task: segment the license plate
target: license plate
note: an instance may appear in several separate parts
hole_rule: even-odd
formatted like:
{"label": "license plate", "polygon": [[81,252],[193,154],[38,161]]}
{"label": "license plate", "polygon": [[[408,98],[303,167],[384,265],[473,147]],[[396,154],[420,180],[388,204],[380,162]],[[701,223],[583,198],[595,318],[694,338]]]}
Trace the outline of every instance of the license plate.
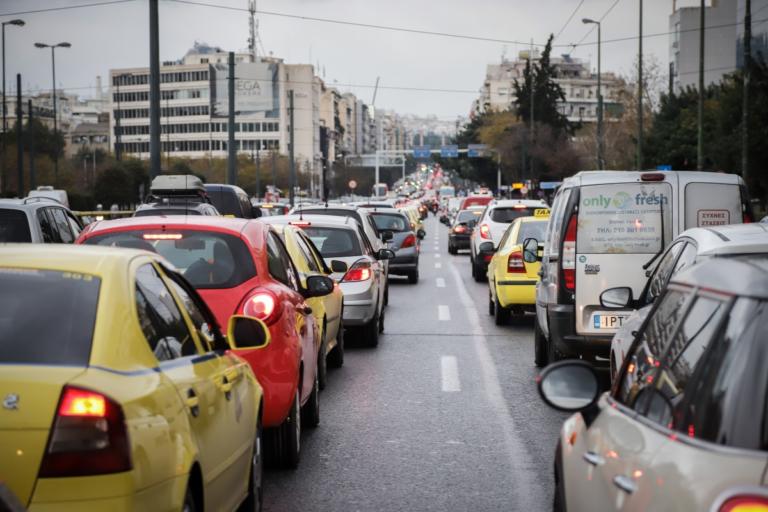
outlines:
{"label": "license plate", "polygon": [[630,315],[610,314],[593,314],[593,325],[594,329],[617,329],[621,327],[623,323]]}

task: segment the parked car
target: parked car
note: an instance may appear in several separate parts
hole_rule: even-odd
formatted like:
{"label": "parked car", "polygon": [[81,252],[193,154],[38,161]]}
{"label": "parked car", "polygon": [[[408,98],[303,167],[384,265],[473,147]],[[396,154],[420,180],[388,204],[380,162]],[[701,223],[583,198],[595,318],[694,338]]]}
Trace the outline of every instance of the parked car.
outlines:
{"label": "parked car", "polygon": [[[545,201],[537,200],[494,200],[488,204],[478,222],[477,228],[472,231],[470,238],[470,265],[473,278],[479,282],[485,280],[488,263],[495,247],[511,222],[517,218],[529,216],[548,216],[549,208]],[[491,246],[487,244],[483,247],[491,247],[491,251],[480,251],[480,245],[491,241]]]}
{"label": "parked car", "polygon": [[634,296],[639,295],[647,280],[646,272],[662,254],[666,246],[681,232],[689,228],[751,222],[752,216],[743,179],[733,174],[688,171],[680,172],[589,171],[579,173],[563,181],[554,200],[544,248],[541,281],[537,288],[537,321],[534,327],[534,338],[539,361],[553,362],[566,357],[579,357],[608,367],[611,339],[621,325],[631,314],[631,310],[607,309],[600,305],[600,295],[605,289],[624,286],[632,288]]}
{"label": "parked car", "polygon": [[0,199],[0,243],[73,243],[83,228],[81,223],[69,209],[55,200],[45,197],[30,197],[23,199]]}
{"label": "parked car", "polygon": [[535,313],[535,289],[539,279],[540,262],[539,255],[544,246],[537,241],[542,239],[548,223],[548,216],[540,214],[536,217],[519,217],[511,223],[502,237],[488,266],[487,275],[489,287],[489,314],[495,317],[496,325],[505,325],[512,314],[521,315],[527,312]]}
{"label": "parked car", "polygon": [[102,247],[47,247],[28,245],[0,246],[0,396],[4,397],[0,418],[3,455],[0,459],[0,473],[12,492],[29,510],[213,510],[260,509],[262,489],[262,390],[248,365],[240,358],[225,352],[228,348],[256,351],[269,344],[269,334],[262,321],[242,316],[227,318],[228,336],[225,341],[212,314],[186,280],[158,255],[143,251],[118,250]]}
{"label": "parked car", "polygon": [[768,255],[768,230],[759,223],[719,226],[704,228],[692,228],[681,233],[668,247],[651,274],[644,289],[638,297],[634,297],[632,289],[628,287],[611,288],[603,292],[600,297],[601,305],[607,309],[632,307],[637,309],[622,324],[614,336],[611,343],[610,372],[612,380],[621,364],[634,338],[633,332],[637,331],[645,319],[652,305],[664,290],[669,280],[678,272],[696,263],[707,259],[716,258],[720,261],[724,269],[728,268],[730,259],[749,259],[758,255]]}
{"label": "parked car", "polygon": [[457,254],[459,250],[466,250],[470,248],[470,237],[477,224],[483,212],[484,207],[470,207],[469,209],[458,211],[452,224],[449,228],[448,241],[448,252],[453,255]]}
{"label": "parked car", "polygon": [[266,323],[272,336],[272,343],[265,349],[237,351],[252,367],[264,389],[264,423],[268,453],[284,466],[294,467],[299,463],[301,422],[312,428],[319,423],[317,356],[321,344],[319,328],[305,299],[331,293],[334,283],[324,275],[307,276],[305,288],[280,238],[269,226],[254,220],[217,217],[140,217],[129,219],[99,222],[89,225],[77,241],[83,244],[138,248],[159,253],[174,264],[198,291],[221,323],[234,314],[242,314],[258,318]]}
{"label": "parked car", "polygon": [[373,219],[379,232],[392,232],[392,238],[388,244],[388,248],[392,249],[395,253],[395,257],[389,261],[389,275],[396,275],[407,276],[409,284],[416,284],[419,279],[419,266],[420,242],[426,234],[423,230],[416,232],[411,229],[410,221],[404,214],[393,208],[377,208],[368,210]]}
{"label": "parked car", "polygon": [[768,375],[765,370],[768,303],[768,259],[762,256],[728,260],[726,273],[723,262],[714,257],[676,274],[657,300],[632,345],[610,392],[599,395],[599,378],[593,366],[584,361],[565,361],[548,366],[539,377],[539,390],[546,403],[559,410],[575,412],[561,427],[555,454],[555,483],[554,510],[680,510],[713,511],[762,510],[768,503],[768,494],[764,485],[766,462],[765,430]]}
{"label": "parked car", "polygon": [[233,185],[221,184],[205,184],[204,187],[210,201],[222,215],[231,217],[251,219],[261,217],[261,209],[253,206],[246,192],[241,188]]}

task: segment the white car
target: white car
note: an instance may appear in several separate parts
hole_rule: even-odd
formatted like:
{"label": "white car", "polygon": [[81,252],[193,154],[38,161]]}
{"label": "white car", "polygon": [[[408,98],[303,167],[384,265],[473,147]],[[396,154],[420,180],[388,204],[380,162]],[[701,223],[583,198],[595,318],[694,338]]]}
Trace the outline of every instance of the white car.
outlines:
{"label": "white car", "polygon": [[603,292],[601,302],[604,307],[625,307],[630,306],[638,308],[624,322],[611,341],[610,372],[612,382],[621,366],[634,339],[655,301],[661,294],[673,276],[688,266],[710,258],[722,258],[723,272],[727,274],[729,264],[726,258],[746,259],[756,255],[768,255],[768,227],[761,223],[755,224],[730,225],[707,228],[692,228],[679,235],[669,246],[652,272],[642,293],[635,300],[629,287],[612,288]]}

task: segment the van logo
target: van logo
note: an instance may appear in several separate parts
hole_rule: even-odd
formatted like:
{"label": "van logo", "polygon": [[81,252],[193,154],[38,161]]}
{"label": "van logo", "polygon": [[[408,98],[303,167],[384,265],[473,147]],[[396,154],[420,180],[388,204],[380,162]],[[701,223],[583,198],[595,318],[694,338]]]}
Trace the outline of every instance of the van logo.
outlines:
{"label": "van logo", "polygon": [[624,209],[628,208],[631,204],[632,198],[627,192],[623,192],[616,193],[611,202],[615,208],[620,209]]}
{"label": "van logo", "polygon": [[581,255],[580,257],[579,255],[579,261],[580,263],[584,263],[588,260],[587,259],[585,255]]}
{"label": "van logo", "polygon": [[20,399],[19,395],[14,393],[8,393],[3,400],[3,408],[10,410],[17,410]]}
{"label": "van logo", "polygon": [[600,271],[600,265],[598,264],[586,264],[584,270],[586,275],[595,275],[599,273]]}
{"label": "van logo", "polygon": [[582,200],[583,207],[608,209],[610,206],[617,210],[626,210],[634,207],[649,206],[657,206],[661,204],[668,204],[668,198],[663,194],[658,194],[654,191],[648,192],[644,189],[633,197],[629,193],[622,191],[617,192],[613,197],[600,194],[594,197],[587,197]]}

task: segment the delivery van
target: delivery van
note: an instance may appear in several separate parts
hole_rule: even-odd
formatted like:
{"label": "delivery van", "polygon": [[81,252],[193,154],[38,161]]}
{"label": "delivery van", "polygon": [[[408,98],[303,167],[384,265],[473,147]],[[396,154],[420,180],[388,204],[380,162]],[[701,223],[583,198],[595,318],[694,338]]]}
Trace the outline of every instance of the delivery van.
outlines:
{"label": "delivery van", "polygon": [[608,288],[630,287],[636,297],[642,292],[649,274],[667,245],[680,233],[690,228],[752,222],[752,217],[745,185],[740,176],[732,174],[686,171],[643,172],[625,171],[585,171],[564,180],[554,199],[542,257],[541,279],[536,292],[536,319],[534,328],[535,362],[540,366],[565,358],[581,358],[607,366],[611,340],[614,334],[631,313],[630,309],[609,309],[600,306],[600,294]]}

